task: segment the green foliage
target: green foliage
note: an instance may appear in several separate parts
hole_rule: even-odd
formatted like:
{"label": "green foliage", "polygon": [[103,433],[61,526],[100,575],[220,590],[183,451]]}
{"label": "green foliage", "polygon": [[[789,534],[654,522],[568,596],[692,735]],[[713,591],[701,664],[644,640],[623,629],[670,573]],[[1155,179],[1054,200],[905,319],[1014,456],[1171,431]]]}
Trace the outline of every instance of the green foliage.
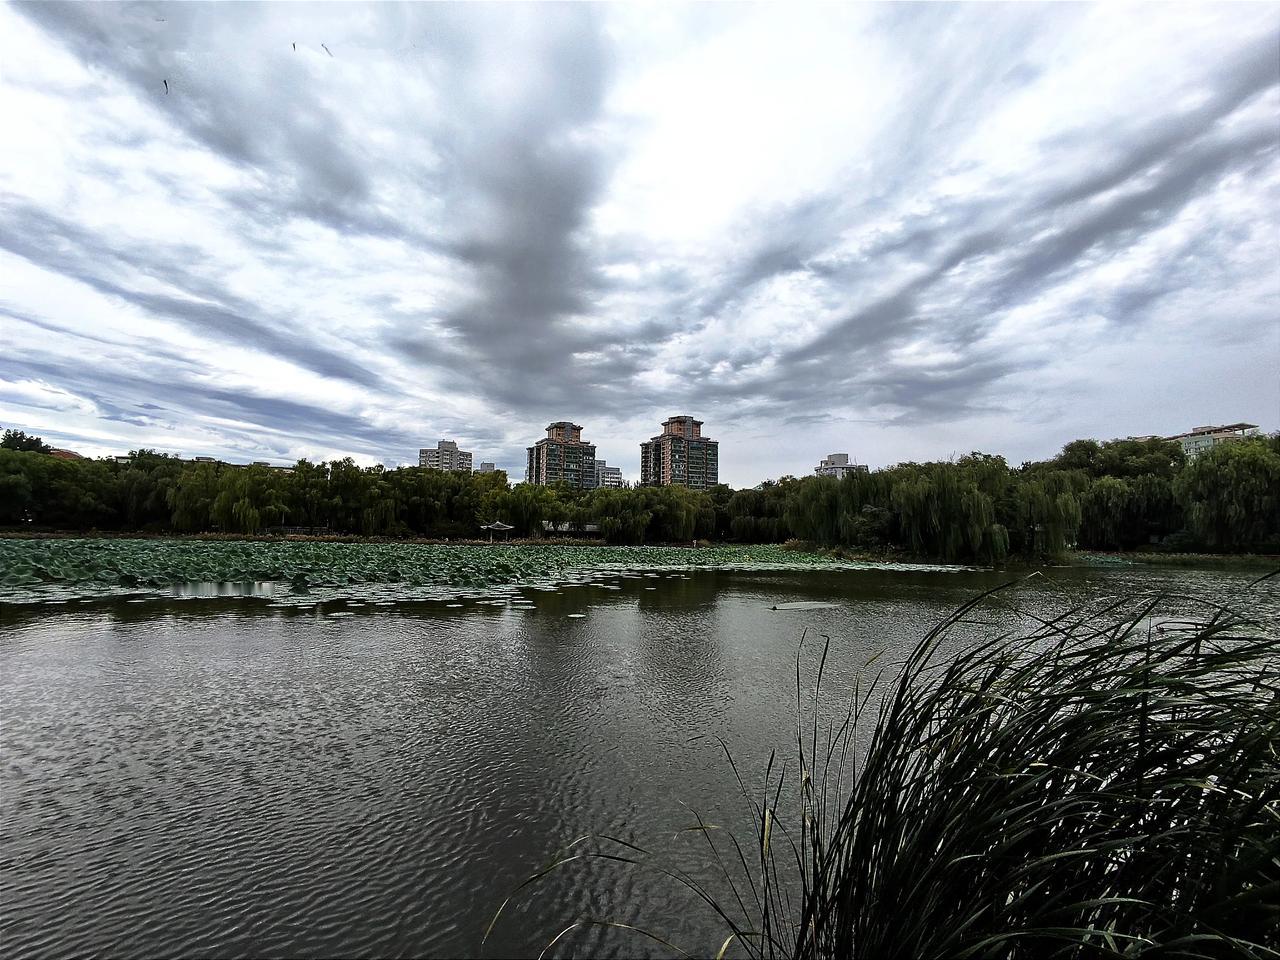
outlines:
{"label": "green foliage", "polygon": [[789,478],[781,481],[767,481],[754,489],[735,491],[728,500],[725,507],[729,522],[728,529],[731,539],[747,542],[764,542],[781,543],[796,536],[786,519],[787,504],[792,493],[805,485],[812,483],[815,478],[798,481]]}
{"label": "green foliage", "polygon": [[1133,500],[1133,489],[1126,480],[1113,477],[1102,477],[1088,488],[1081,507],[1083,538],[1095,547],[1118,550],[1131,545],[1126,543],[1122,527]]}
{"label": "green foliage", "polygon": [[1227,552],[1280,550],[1280,503],[1277,498],[1280,438],[1261,438],[1219,447],[1188,464],[1178,444],[1159,440],[1073,441],[1055,459],[1011,468],[1002,457],[975,452],[952,462],[907,463],[842,478],[786,478],[735,491],[722,484],[703,492],[680,487],[593,490],[508,483],[504,473],[466,474],[419,468],[362,468],[349,459],[320,464],[302,460],[289,470],[185,462],[147,450],[134,451],[127,461],[65,461],[30,451],[0,449],[0,525],[50,528],[259,534],[283,526],[363,536],[468,539],[480,536],[480,525],[500,520],[512,526],[515,537],[541,537],[548,522],[572,535],[594,525],[609,544],[686,543],[699,539],[774,544],[797,538],[822,548],[905,553],[921,559],[990,564],[1010,557],[1056,560],[1068,550],[1203,549]]}
{"label": "green foliage", "polygon": [[86,529],[114,526],[118,521],[118,494],[117,479],[107,461],[63,460],[40,452],[3,449],[0,453],[0,493],[6,494],[0,500],[0,515],[6,523],[26,523],[64,529]]}
{"label": "green foliage", "polygon": [[167,499],[172,512],[173,527],[180,532],[198,532],[212,529],[212,515],[215,502],[220,492],[219,471],[217,465],[201,463],[182,473],[175,484],[168,492]]}
{"label": "green foliage", "polygon": [[1154,438],[1141,440],[1112,440],[1101,443],[1091,440],[1078,440],[1067,444],[1059,455],[1043,466],[1053,470],[1078,470],[1093,478],[1107,477],[1128,478],[1143,476],[1159,476],[1168,479],[1173,477],[1186,461],[1180,443]]}
{"label": "green foliage", "polygon": [[1186,512],[1192,531],[1210,548],[1226,552],[1269,551],[1280,549],[1280,454],[1273,443],[1259,439],[1217,445],[1191,462],[1177,477],[1174,488],[1178,501]]}
{"label": "green foliage", "polygon": [[996,559],[983,556],[985,547],[999,543],[1001,538],[991,529],[996,523],[992,499],[980,490],[972,480],[964,476],[964,470],[949,464],[928,464],[916,476],[903,479],[893,487],[891,500],[898,514],[900,527],[909,539],[913,552],[923,555],[935,555],[949,561],[971,558]]}
{"label": "green foliage", "polygon": [[1018,488],[1018,511],[1023,522],[1021,529],[1022,551],[1025,555],[1050,559],[1058,558],[1074,543],[1082,519],[1077,493],[1087,488],[1083,479],[1071,473],[1047,473],[1040,479],[1025,480]]}
{"label": "green foliage", "polygon": [[33,501],[32,476],[9,450],[0,450],[0,523],[8,525],[17,525],[29,518],[30,510]]}
{"label": "green foliage", "polygon": [[7,428],[0,439],[0,449],[44,453],[48,453],[52,450],[40,437],[27,435],[22,431]]}
{"label": "green foliage", "polygon": [[[1280,786],[1275,744],[1280,741],[1275,664],[1280,641],[1210,605],[1200,621],[1187,623],[1186,607],[1162,597],[1133,597],[1069,611],[1022,638],[989,638],[957,656],[949,634],[965,616],[968,605],[926,636],[888,691],[861,691],[846,724],[829,744],[816,707],[810,734],[799,736],[799,775],[785,774],[754,803],[754,822],[773,826],[755,838],[754,887],[761,892],[731,928],[752,956],[827,957],[1267,956],[1280,937],[1274,894],[1280,882],[1275,804]],[[799,815],[792,824],[779,800],[784,781],[797,796]],[[864,717],[875,724],[864,752],[854,750],[853,736]],[[1167,621],[1164,630],[1150,630],[1152,617]]]}

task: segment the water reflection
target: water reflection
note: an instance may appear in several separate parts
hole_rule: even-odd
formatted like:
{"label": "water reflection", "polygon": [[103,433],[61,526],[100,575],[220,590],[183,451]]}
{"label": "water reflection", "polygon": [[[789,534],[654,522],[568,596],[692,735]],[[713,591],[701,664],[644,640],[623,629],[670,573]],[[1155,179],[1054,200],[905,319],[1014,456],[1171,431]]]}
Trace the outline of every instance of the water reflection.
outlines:
{"label": "water reflection", "polygon": [[[796,646],[801,633],[834,638],[827,674],[832,705],[844,698],[872,656],[899,660],[925,628],[971,595],[1007,578],[991,574],[703,573],[674,576],[613,576],[599,585],[509,591],[507,596],[412,601],[319,599],[238,587],[227,594],[0,608],[0,747],[0,934],[8,955],[471,955],[501,898],[566,844],[587,832],[610,833],[662,849],[675,863],[713,882],[697,843],[675,833],[692,821],[684,803],[729,826],[743,813],[717,738],[724,738],[753,784],[773,746],[786,751],[792,736]],[[655,924],[695,953],[714,953],[724,936],[707,912],[657,878],[598,867],[556,875],[495,931],[490,956],[535,954],[553,933],[584,913]],[[1008,627],[1025,611],[1057,611],[1089,595],[1143,588],[1242,593],[1247,575],[1056,571],[1018,585],[972,618]],[[626,955],[663,952],[619,932],[596,930],[565,942],[566,953]],[[1277,615],[1274,591],[1250,598],[1260,616]],[[803,683],[812,682],[813,657],[802,659]]]}
{"label": "water reflection", "polygon": [[287,593],[292,589],[290,583],[281,584],[271,581],[210,582],[195,581],[184,582],[172,586],[172,596],[179,598],[236,597],[240,596],[271,597],[276,595],[277,591]]}

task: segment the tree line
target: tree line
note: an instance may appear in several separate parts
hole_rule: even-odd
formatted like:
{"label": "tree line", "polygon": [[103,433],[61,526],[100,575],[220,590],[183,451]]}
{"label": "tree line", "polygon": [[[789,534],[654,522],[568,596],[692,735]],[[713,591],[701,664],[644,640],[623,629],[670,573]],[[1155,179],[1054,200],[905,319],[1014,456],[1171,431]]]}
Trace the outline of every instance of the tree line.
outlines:
{"label": "tree line", "polygon": [[785,478],[740,491],[721,485],[704,492],[677,487],[592,490],[509,484],[504,472],[465,474],[422,468],[360,467],[350,459],[314,463],[302,459],[290,469],[186,461],[150,450],[133,451],[127,459],[59,459],[37,438],[7,430],[0,445],[0,527],[33,529],[256,534],[287,526],[366,536],[464,539],[480,536],[479,524],[502,520],[520,537],[542,537],[547,522],[571,534],[592,525],[611,543],[686,542],[697,539],[758,543],[802,540],[821,547],[870,552],[895,552],[947,561],[999,562],[1007,557],[1054,558],[1069,549],[1280,552],[1280,435],[1224,443],[1188,463],[1178,443],[1160,440],[1073,441],[1053,459],[1012,467],[1000,456],[976,453],[951,461],[902,464],[838,478]]}

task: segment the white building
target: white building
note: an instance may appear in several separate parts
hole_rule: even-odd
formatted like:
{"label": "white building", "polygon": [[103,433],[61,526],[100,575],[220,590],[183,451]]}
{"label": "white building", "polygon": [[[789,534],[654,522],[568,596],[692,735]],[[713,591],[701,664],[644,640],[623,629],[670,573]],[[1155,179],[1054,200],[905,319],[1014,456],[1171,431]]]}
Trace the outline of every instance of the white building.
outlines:
{"label": "white building", "polygon": [[848,453],[832,453],[820,461],[814,472],[818,476],[827,476],[839,479],[849,474],[857,472],[868,472],[867,465],[850,464]]}
{"label": "white building", "polygon": [[596,460],[596,487],[601,488],[611,488],[622,489],[625,485],[621,468],[614,466],[609,466],[604,460]]}
{"label": "white building", "polygon": [[420,467],[449,471],[472,472],[472,453],[460,450],[456,442],[448,440],[439,440],[435,449],[427,448],[420,449],[419,462]]}
{"label": "white building", "polygon": [[1165,438],[1180,443],[1188,460],[1193,459],[1220,443],[1236,441],[1244,438],[1258,435],[1257,424],[1237,423],[1228,425],[1196,427],[1190,432]]}
{"label": "white building", "polygon": [[484,462],[482,461],[476,469],[476,473],[484,473],[495,472],[495,462]]}

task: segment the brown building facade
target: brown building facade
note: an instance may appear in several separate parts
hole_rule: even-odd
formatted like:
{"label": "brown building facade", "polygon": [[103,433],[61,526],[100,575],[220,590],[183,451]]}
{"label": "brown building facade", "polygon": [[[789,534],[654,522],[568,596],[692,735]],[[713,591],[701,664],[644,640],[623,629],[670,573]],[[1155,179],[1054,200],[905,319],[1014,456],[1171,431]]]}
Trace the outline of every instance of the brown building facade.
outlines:
{"label": "brown building facade", "polygon": [[597,484],[595,445],[583,441],[581,437],[582,426],[566,421],[548,424],[546,437],[527,449],[526,482],[537,485],[551,485],[562,482],[581,489],[594,489]]}
{"label": "brown building facade", "polygon": [[641,444],[641,484],[654,486],[679,485],[702,491],[718,484],[718,442],[702,435],[703,422],[688,416],[673,416],[663,423],[662,433]]}

